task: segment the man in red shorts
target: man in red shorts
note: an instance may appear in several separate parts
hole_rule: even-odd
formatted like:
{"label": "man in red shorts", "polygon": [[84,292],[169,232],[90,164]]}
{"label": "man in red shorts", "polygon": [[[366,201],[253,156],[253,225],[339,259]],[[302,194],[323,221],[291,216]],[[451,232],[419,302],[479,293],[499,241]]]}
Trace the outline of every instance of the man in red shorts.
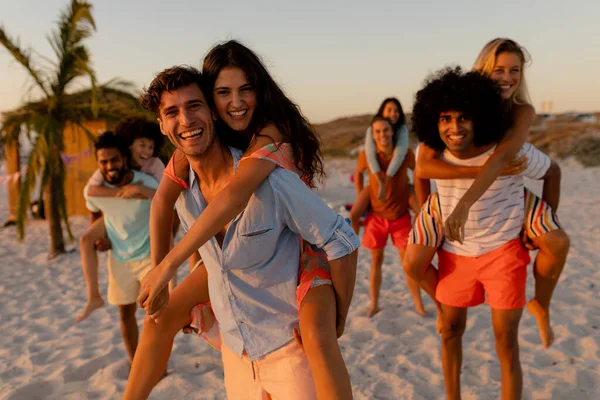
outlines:
{"label": "man in red shorts", "polygon": [[[405,266],[406,270],[439,305],[442,346],[442,364],[448,400],[460,399],[460,377],[462,365],[462,338],[466,327],[468,308],[477,306],[485,302],[490,306],[496,353],[500,364],[502,399],[521,399],[523,380],[519,355],[518,330],[523,308],[526,303],[525,291],[529,253],[522,245],[520,234],[527,214],[523,177],[543,181],[545,193],[550,203],[558,204],[560,192],[560,170],[547,156],[526,142],[518,154],[527,156],[527,166],[520,175],[500,176],[472,206],[461,241],[443,240],[443,219],[452,213],[458,202],[473,183],[473,179],[435,179],[437,191],[428,198],[415,220],[415,226],[410,236]],[[480,167],[489,159],[504,136],[511,121],[506,119],[505,106],[495,83],[477,72],[464,73],[459,69],[444,69],[433,75],[417,94],[413,110],[412,126],[421,143],[439,152],[438,158],[450,164],[449,168]],[[530,217],[544,215],[549,227],[555,224],[550,207],[542,207],[538,205]],[[430,263],[436,251],[438,256],[437,271]]]}
{"label": "man in red shorts", "polygon": [[[365,223],[365,229],[362,245],[372,251],[372,265],[370,279],[371,306],[367,315],[371,317],[380,311],[379,302],[379,295],[382,277],[382,266],[384,258],[384,248],[390,235],[392,242],[399,252],[402,261],[412,225],[409,211],[409,188],[407,172],[408,168],[415,169],[415,157],[413,152],[409,150],[399,171],[392,177],[387,177],[382,183],[386,185],[386,196],[383,202],[378,199],[379,181],[369,170],[369,185],[364,190],[369,192],[370,206]],[[381,170],[385,171],[392,158],[396,140],[390,120],[378,115],[373,119],[371,126],[376,147],[378,160]],[[419,286],[416,282],[407,276],[407,283],[415,304],[416,310],[422,316],[426,316],[422,303]],[[358,188],[363,191],[363,172],[369,169],[364,149],[359,155],[355,177]],[[353,226],[357,227],[357,212],[353,209],[350,214],[353,219]]]}

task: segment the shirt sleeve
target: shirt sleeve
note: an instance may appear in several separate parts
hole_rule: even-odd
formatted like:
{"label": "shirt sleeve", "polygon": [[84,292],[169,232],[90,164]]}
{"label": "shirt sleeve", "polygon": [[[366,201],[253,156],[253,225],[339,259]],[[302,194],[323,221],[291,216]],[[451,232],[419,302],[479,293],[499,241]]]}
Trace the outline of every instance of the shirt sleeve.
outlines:
{"label": "shirt sleeve", "polygon": [[551,161],[549,157],[535,147],[529,143],[525,143],[520,151],[520,155],[525,154],[528,159],[528,164],[526,169],[522,173],[522,175],[534,180],[542,179],[551,165]]}
{"label": "shirt sleeve", "polygon": [[344,218],[334,212],[318,195],[313,192],[294,174],[288,171],[279,170],[278,173],[272,173],[269,178],[273,183],[273,188],[278,216],[292,232],[299,234],[306,241],[325,251],[329,260],[335,260],[351,253],[359,247],[359,240],[349,224]]}
{"label": "shirt sleeve", "polygon": [[102,174],[99,169],[96,169],[96,170],[88,180],[87,185],[90,186],[102,186],[104,183],[104,178]]}
{"label": "shirt sleeve", "polygon": [[398,130],[398,135],[396,143],[394,150],[392,159],[387,169],[386,174],[391,177],[395,175],[401,166],[407,154],[408,148],[408,128],[406,124],[402,124]]}
{"label": "shirt sleeve", "polygon": [[100,210],[93,200],[95,198],[88,196],[89,182],[84,188],[83,192],[85,201],[86,201],[86,207],[89,211],[94,212],[99,212]]}
{"label": "shirt sleeve", "polygon": [[160,182],[163,176],[165,170],[165,166],[161,160],[157,157],[153,157],[153,158],[149,160],[147,167],[142,172],[149,174],[157,180],[157,182]]}
{"label": "shirt sleeve", "polygon": [[365,137],[365,145],[364,150],[366,154],[366,160],[368,164],[369,169],[373,174],[377,174],[380,170],[379,162],[378,162],[375,142],[372,133],[371,127],[369,127],[366,132]]}

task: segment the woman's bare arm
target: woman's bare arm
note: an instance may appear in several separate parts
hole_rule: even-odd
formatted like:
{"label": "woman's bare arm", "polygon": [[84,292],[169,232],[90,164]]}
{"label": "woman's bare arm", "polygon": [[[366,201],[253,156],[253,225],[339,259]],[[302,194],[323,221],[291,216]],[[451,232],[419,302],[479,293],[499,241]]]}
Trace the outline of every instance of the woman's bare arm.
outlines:
{"label": "woman's bare arm", "polygon": [[514,158],[525,142],[529,133],[529,129],[535,117],[535,109],[530,105],[524,105],[515,109],[514,121],[513,125],[499,144],[494,152],[483,166],[480,175],[479,173],[471,186],[459,201],[452,213],[446,220],[445,227],[446,238],[450,240],[456,240],[462,243],[464,236],[464,226],[467,219],[470,208],[487,190],[492,184],[502,173],[507,164]]}

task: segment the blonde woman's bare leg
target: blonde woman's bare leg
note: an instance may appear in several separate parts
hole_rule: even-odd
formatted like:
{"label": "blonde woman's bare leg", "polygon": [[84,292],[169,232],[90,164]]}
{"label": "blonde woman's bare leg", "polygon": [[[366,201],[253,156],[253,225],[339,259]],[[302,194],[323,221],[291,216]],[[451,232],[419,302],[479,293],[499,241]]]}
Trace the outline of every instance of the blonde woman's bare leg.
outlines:
{"label": "blonde woman's bare leg", "polygon": [[552,296],[566,262],[567,255],[570,247],[570,241],[569,237],[563,229],[552,231],[532,239],[535,245],[539,248],[539,252],[536,257],[534,265],[535,289],[535,297],[527,304],[527,308],[530,313],[536,317],[542,343],[544,347],[549,348],[552,344],[554,340],[554,333],[551,327],[550,316],[550,304]]}

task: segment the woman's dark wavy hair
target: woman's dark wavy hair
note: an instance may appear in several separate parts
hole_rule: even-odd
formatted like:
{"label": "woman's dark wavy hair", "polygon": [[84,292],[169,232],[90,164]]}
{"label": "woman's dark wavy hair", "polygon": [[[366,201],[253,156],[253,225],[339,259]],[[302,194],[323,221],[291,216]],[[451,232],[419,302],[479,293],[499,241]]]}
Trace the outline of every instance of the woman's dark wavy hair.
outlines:
{"label": "woman's dark wavy hair", "polygon": [[[229,40],[212,48],[204,59],[202,73],[204,77],[205,88],[204,92],[214,109],[213,91],[218,75],[226,67],[237,67],[243,71],[256,94],[257,104],[249,130],[254,134],[269,124],[273,124],[283,136],[285,142],[290,143],[298,167],[302,172],[309,186],[314,187],[315,181],[321,181],[324,176],[322,157],[319,140],[312,126],[302,114],[298,106],[287,97],[270,75],[257,55],[251,50],[235,40]],[[240,136],[240,132],[235,132],[222,121],[217,121],[217,130],[229,131],[230,135]]]}
{"label": "woman's dark wavy hair", "polygon": [[474,137],[474,144],[479,147],[499,142],[503,137],[510,124],[499,88],[495,82],[478,72],[471,72],[463,73],[460,67],[448,67],[434,73],[426,81],[425,87],[417,92],[412,115],[412,129],[420,141],[432,148],[442,152],[446,147],[440,136],[438,125],[440,113],[450,111],[457,111],[462,112],[473,121]]}
{"label": "woman's dark wavy hair", "polygon": [[400,102],[397,98],[393,97],[388,98],[384,99],[379,108],[377,115],[383,115],[384,109],[388,102],[393,102],[399,110],[400,115],[398,121],[394,124],[391,125],[395,134],[399,127],[400,127],[406,123],[405,119],[406,119]]}
{"label": "woman's dark wavy hair", "polygon": [[127,117],[116,124],[114,131],[117,136],[124,138],[128,147],[132,145],[136,138],[146,138],[152,140],[154,143],[153,157],[157,157],[164,143],[164,139],[159,126],[157,123],[149,121],[147,119],[139,117]]}

